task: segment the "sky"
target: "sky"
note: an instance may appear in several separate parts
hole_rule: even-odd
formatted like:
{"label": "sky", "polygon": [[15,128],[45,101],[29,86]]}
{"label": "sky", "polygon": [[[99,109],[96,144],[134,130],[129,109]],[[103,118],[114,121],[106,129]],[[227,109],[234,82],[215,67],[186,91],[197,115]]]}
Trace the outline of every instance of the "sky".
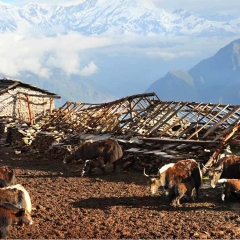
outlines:
{"label": "sky", "polygon": [[[95,51],[100,56],[105,54],[111,57],[119,54],[119,45],[121,49],[121,53],[139,56],[150,59],[157,58],[169,62],[178,59],[184,59],[187,64],[187,70],[195,65],[198,60],[202,60],[211,56],[218,50],[235,39],[226,38],[196,39],[194,41],[190,38],[173,37],[165,39],[147,37],[147,39],[143,37],[126,36],[123,38],[112,36],[85,36],[75,33],[70,33],[66,35],[59,34],[57,37],[44,37],[39,30],[33,29],[24,29],[24,26],[21,30],[11,33],[6,33],[0,36],[0,57],[4,59],[1,63],[0,68],[0,72],[8,76],[12,75],[17,76],[22,71],[30,71],[42,77],[51,77],[51,70],[55,67],[60,67],[67,75],[76,74],[94,77],[101,71],[100,67],[101,59],[97,58]],[[159,7],[171,12],[179,8],[203,14],[214,14],[218,13],[229,14],[238,14],[240,17],[240,1],[238,0],[173,0],[141,0],[144,1],[152,1]],[[19,6],[29,3],[64,4],[69,4],[70,0],[0,0],[2,2],[10,3]],[[152,82],[166,73],[172,65],[167,69],[159,70],[160,66],[156,68],[156,74],[152,79]],[[168,47],[159,47],[159,41],[168,42]],[[147,44],[147,47],[140,47]],[[193,63],[192,59],[197,61]]]}
{"label": "sky", "polygon": [[[155,4],[157,6],[166,10],[167,11],[171,12],[177,9],[181,8],[188,11],[198,12],[198,13],[210,15],[217,13],[225,14],[229,14],[240,15],[240,1],[238,0],[210,0],[212,1],[206,0],[152,0]],[[3,2],[9,3],[20,6],[29,3],[38,3],[57,4],[55,5],[62,4],[71,2],[76,2],[76,0],[0,0]],[[148,0],[143,0],[146,1],[150,1]],[[82,0],[77,0],[80,1]]]}

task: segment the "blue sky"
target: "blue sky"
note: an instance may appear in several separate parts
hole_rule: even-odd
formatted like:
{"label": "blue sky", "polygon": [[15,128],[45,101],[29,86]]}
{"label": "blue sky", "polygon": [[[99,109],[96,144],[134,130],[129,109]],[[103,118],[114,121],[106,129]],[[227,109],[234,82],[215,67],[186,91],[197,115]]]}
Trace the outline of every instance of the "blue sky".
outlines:
{"label": "blue sky", "polygon": [[[177,9],[181,8],[185,10],[190,11],[198,12],[198,13],[211,15],[216,13],[240,15],[240,1],[238,0],[210,0],[212,1],[206,0],[141,0],[144,1],[152,1],[156,4],[155,5],[166,10],[167,11],[171,12]],[[73,2],[77,2],[77,0],[1,0],[0,1],[20,6],[29,3],[35,3],[56,4],[60,4],[67,3],[73,1]],[[80,2],[83,0],[78,0]]]}

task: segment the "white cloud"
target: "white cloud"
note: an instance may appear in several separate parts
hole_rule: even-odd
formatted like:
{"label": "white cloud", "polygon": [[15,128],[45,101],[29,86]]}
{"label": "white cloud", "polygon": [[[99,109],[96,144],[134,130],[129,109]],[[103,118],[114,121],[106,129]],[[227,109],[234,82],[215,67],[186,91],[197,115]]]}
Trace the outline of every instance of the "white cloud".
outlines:
{"label": "white cloud", "polygon": [[91,75],[97,72],[98,71],[98,67],[96,66],[94,62],[90,62],[88,65],[83,68],[80,72],[81,75],[86,76]]}
{"label": "white cloud", "polygon": [[174,52],[174,49],[172,49],[172,52],[167,51],[160,49],[155,49],[153,50],[149,50],[151,51],[147,52],[147,55],[151,57],[159,57],[165,60],[171,60],[179,58],[192,57],[196,54],[193,52],[182,51],[180,52]]}
{"label": "white cloud", "polygon": [[77,74],[88,75],[93,74],[97,71],[97,67],[92,60],[82,66],[81,63],[81,59],[82,51],[88,49],[98,48],[111,45],[112,43],[110,39],[98,37],[85,37],[75,33],[67,35],[60,35],[55,37],[35,38],[30,36],[26,37],[15,33],[6,34],[0,35],[0,55],[1,61],[0,68],[0,72],[8,76],[17,76],[22,71],[30,71],[43,77],[47,77],[51,74],[50,69],[53,68],[60,68],[67,74]]}
{"label": "white cloud", "polygon": [[98,72],[99,68],[96,56],[100,54],[117,57],[120,54],[125,54],[126,58],[130,55],[135,55],[139,54],[147,58],[157,58],[169,61],[176,59],[190,59],[194,57],[201,59],[207,58],[216,53],[219,49],[236,39],[228,38],[209,38],[193,39],[185,37],[158,37],[130,36],[120,35],[122,37],[106,35],[101,37],[97,36],[83,36],[77,33],[71,33],[67,35],[58,35],[55,37],[44,37],[40,32],[37,36],[33,36],[31,29],[27,31],[26,28],[23,32],[9,33],[0,35],[0,57],[1,61],[0,68],[0,72],[7,76],[12,76],[17,77],[21,71],[29,71],[46,78],[51,76],[51,69],[56,68],[62,69],[67,75],[76,74],[87,76]]}

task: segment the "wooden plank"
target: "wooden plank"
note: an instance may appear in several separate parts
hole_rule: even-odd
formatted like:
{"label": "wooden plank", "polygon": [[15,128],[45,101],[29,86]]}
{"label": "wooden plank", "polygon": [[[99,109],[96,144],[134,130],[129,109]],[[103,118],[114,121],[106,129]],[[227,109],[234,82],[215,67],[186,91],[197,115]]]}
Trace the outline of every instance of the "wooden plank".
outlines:
{"label": "wooden plank", "polygon": [[219,141],[211,141],[207,140],[209,141],[201,140],[192,140],[178,139],[174,139],[158,138],[139,138],[139,140],[142,140],[148,142],[152,142],[169,143],[176,143],[180,144],[183,143],[187,144],[204,145],[214,145],[219,144]]}
{"label": "wooden plank", "polygon": [[223,118],[216,123],[204,134],[203,138],[207,137],[207,136],[215,130],[226,120],[230,117],[236,112],[240,109],[240,106],[237,106],[233,108],[232,111],[228,112]]}
{"label": "wooden plank", "polygon": [[[221,113],[219,111],[218,114],[217,114],[212,117],[207,116],[210,115],[213,111],[214,109],[218,107],[218,105],[216,105],[210,112],[209,114],[204,117],[205,118],[209,118],[209,120],[196,131],[187,138],[188,140],[190,139],[199,132],[212,121],[217,117],[217,115]],[[224,108],[226,108],[230,105],[228,105]]]}
{"label": "wooden plank", "polygon": [[217,160],[217,158],[224,146],[230,139],[235,133],[239,129],[240,125],[240,120],[230,129],[229,130],[228,134],[226,134],[224,138],[221,142],[221,143],[218,144],[217,148],[210,158],[207,162],[202,170],[202,172],[204,175],[207,170],[207,168],[212,166]]}
{"label": "wooden plank", "polygon": [[43,97],[52,98],[56,98],[60,99],[61,97],[62,96],[55,95],[51,95],[45,94],[47,95],[41,94],[32,94],[24,92],[18,92],[19,94],[28,95],[34,97]]}

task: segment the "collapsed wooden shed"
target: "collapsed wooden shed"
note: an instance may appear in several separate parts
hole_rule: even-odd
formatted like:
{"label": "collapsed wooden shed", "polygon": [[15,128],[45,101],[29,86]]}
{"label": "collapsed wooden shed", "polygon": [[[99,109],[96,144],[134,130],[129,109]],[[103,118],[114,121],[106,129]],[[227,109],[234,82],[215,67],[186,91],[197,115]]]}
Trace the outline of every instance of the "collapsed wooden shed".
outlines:
{"label": "collapsed wooden shed", "polygon": [[28,123],[32,124],[38,119],[55,109],[55,104],[54,100],[57,98],[62,98],[56,94],[40,88],[34,86],[30,84],[24,83],[16,79],[11,79],[5,78],[0,80],[0,117],[12,117],[16,119],[19,119]]}
{"label": "collapsed wooden shed", "polygon": [[[53,115],[43,128],[47,130],[49,128],[59,130],[59,129],[73,133],[86,132],[97,134],[110,133],[117,135],[139,136],[143,138],[165,139],[171,141],[188,141],[192,142],[197,141],[215,142],[223,138],[226,133],[240,120],[240,105],[220,104],[189,102],[165,101],[161,101],[155,93],[146,93],[130,96],[106,103],[98,104],[67,102],[60,108]],[[234,138],[236,142],[239,134],[235,134]]]}
{"label": "collapsed wooden shed", "polygon": [[[139,141],[155,145],[155,149],[147,145],[131,148],[126,151],[144,155],[149,154],[159,155],[163,158],[175,159],[191,157],[196,157],[203,158],[204,154],[207,155],[205,159],[211,157],[204,152],[204,148],[208,148],[215,149],[210,151],[213,156],[208,165],[212,164],[227,144],[239,144],[239,126],[240,106],[220,104],[189,102],[163,101],[154,93],[145,93],[126,97],[111,102],[98,104],[67,102],[60,108],[54,114],[51,118],[43,127],[44,131],[49,131],[53,130],[66,133],[72,137],[79,137],[82,133],[95,134],[93,135],[111,134],[125,142],[130,140],[134,137]],[[179,151],[167,151],[172,154],[168,154],[162,150],[173,147],[181,149],[181,144],[187,145],[186,152],[179,155]],[[165,147],[170,144],[172,146]]]}
{"label": "collapsed wooden shed", "polygon": [[[112,136],[118,139],[124,146],[125,152],[133,155],[136,161],[142,166],[152,166],[156,169],[162,164],[179,159],[188,158],[194,158],[200,161],[207,161],[209,167],[223,151],[227,144],[238,146],[240,141],[239,127],[240,105],[220,104],[189,102],[163,101],[154,93],[145,93],[125,97],[111,102],[97,104],[72,102],[68,101],[61,107],[45,118],[38,130],[31,134],[27,133],[28,144],[32,143],[33,147],[41,153],[45,153],[53,149],[62,149],[62,147],[72,148],[87,139],[94,140]],[[58,159],[64,154],[54,150]],[[23,138],[23,131],[16,130],[21,133],[20,138]]]}

